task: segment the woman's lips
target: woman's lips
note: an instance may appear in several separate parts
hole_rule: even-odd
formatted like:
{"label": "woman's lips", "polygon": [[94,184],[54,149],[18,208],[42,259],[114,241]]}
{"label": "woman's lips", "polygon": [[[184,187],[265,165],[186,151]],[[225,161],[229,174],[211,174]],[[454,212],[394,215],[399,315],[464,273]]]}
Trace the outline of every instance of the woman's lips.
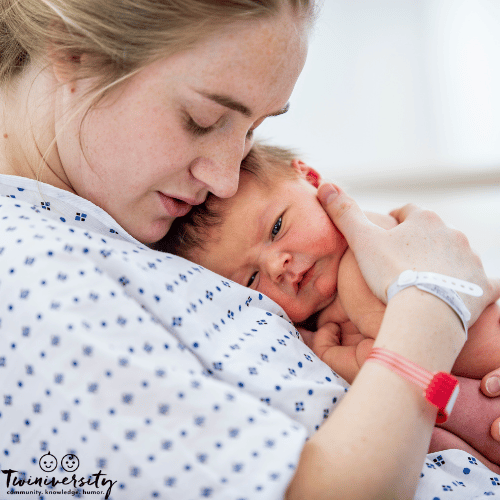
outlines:
{"label": "woman's lips", "polygon": [[160,192],[158,192],[162,204],[170,217],[181,217],[186,215],[191,209],[193,204],[189,203],[186,201],[173,197],[164,194]]}

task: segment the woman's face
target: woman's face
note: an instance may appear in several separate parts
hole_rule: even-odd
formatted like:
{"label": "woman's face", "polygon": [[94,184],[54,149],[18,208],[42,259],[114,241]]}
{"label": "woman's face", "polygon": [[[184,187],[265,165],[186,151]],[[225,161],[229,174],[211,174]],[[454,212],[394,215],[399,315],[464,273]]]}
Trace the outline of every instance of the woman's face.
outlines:
{"label": "woman's face", "polygon": [[89,85],[85,80],[63,85],[58,91],[57,147],[62,167],[61,176],[74,192],[103,208],[130,234],[145,244],[157,241],[166,234],[175,218],[187,213],[193,205],[203,203],[209,190],[219,197],[231,197],[237,190],[240,163],[251,147],[253,131],[266,117],[282,113],[305,61],[307,46],[307,33],[291,15],[284,13],[272,19],[238,24],[201,43],[194,49],[151,63],[93,107],[80,125],[85,109],[67,123],[72,108]]}

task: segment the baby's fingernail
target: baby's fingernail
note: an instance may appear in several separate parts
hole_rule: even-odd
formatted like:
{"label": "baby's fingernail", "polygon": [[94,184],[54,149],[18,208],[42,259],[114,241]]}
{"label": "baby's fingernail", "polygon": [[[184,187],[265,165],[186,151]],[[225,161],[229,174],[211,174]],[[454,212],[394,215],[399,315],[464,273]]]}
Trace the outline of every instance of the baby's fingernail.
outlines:
{"label": "baby's fingernail", "polygon": [[332,184],[324,184],[320,193],[320,200],[323,205],[327,205],[333,201],[338,194],[338,192]]}
{"label": "baby's fingernail", "polygon": [[489,378],[486,383],[486,390],[492,395],[496,394],[496,393],[500,392],[500,378],[496,376]]}

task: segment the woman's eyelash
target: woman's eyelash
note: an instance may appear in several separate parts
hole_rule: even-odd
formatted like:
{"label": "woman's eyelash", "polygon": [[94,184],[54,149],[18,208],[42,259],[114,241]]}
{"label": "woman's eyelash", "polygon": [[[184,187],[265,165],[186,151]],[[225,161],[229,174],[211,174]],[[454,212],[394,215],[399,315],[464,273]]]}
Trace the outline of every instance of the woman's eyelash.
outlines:
{"label": "woman's eyelash", "polygon": [[[215,127],[212,125],[208,127],[203,127],[194,121],[194,120],[191,116],[187,115],[186,118],[186,127],[189,132],[197,136],[202,136],[207,134],[211,132]],[[249,129],[246,135],[246,140],[252,140],[254,133],[254,129]]]}
{"label": "woman's eyelash", "polygon": [[212,131],[213,129],[213,125],[208,127],[203,127],[198,124],[194,121],[192,117],[188,116],[186,120],[186,127],[189,132],[195,135],[200,136],[205,135]]}

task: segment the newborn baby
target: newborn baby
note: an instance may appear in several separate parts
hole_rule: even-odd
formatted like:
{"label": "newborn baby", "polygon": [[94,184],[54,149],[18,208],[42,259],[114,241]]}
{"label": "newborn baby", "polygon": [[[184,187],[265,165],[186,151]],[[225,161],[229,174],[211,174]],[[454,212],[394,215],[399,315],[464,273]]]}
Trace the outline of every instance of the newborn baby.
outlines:
{"label": "newborn baby", "polygon": [[[370,352],[380,326],[386,306],[372,294],[364,280],[352,252],[317,200],[316,193],[320,180],[319,174],[287,150],[257,144],[243,162],[238,191],[232,199],[219,199],[213,196],[186,217],[176,220],[167,240],[159,243],[158,249],[178,254],[234,281],[263,293],[279,304],[295,324],[309,347],[338,374],[351,383]],[[495,302],[487,307],[469,331],[469,337],[451,372],[462,377],[460,394],[450,420],[443,426],[461,437],[450,441],[448,434],[436,430],[431,445],[431,452],[448,448],[461,448],[475,455],[493,470],[500,472],[500,452],[498,444],[489,434],[489,424],[500,414],[500,401],[487,399],[479,394],[479,383],[468,379],[479,379],[500,365],[500,307]],[[389,215],[367,214],[371,221],[388,230],[396,226],[396,221]],[[479,415],[471,426],[468,413],[471,409]]]}

